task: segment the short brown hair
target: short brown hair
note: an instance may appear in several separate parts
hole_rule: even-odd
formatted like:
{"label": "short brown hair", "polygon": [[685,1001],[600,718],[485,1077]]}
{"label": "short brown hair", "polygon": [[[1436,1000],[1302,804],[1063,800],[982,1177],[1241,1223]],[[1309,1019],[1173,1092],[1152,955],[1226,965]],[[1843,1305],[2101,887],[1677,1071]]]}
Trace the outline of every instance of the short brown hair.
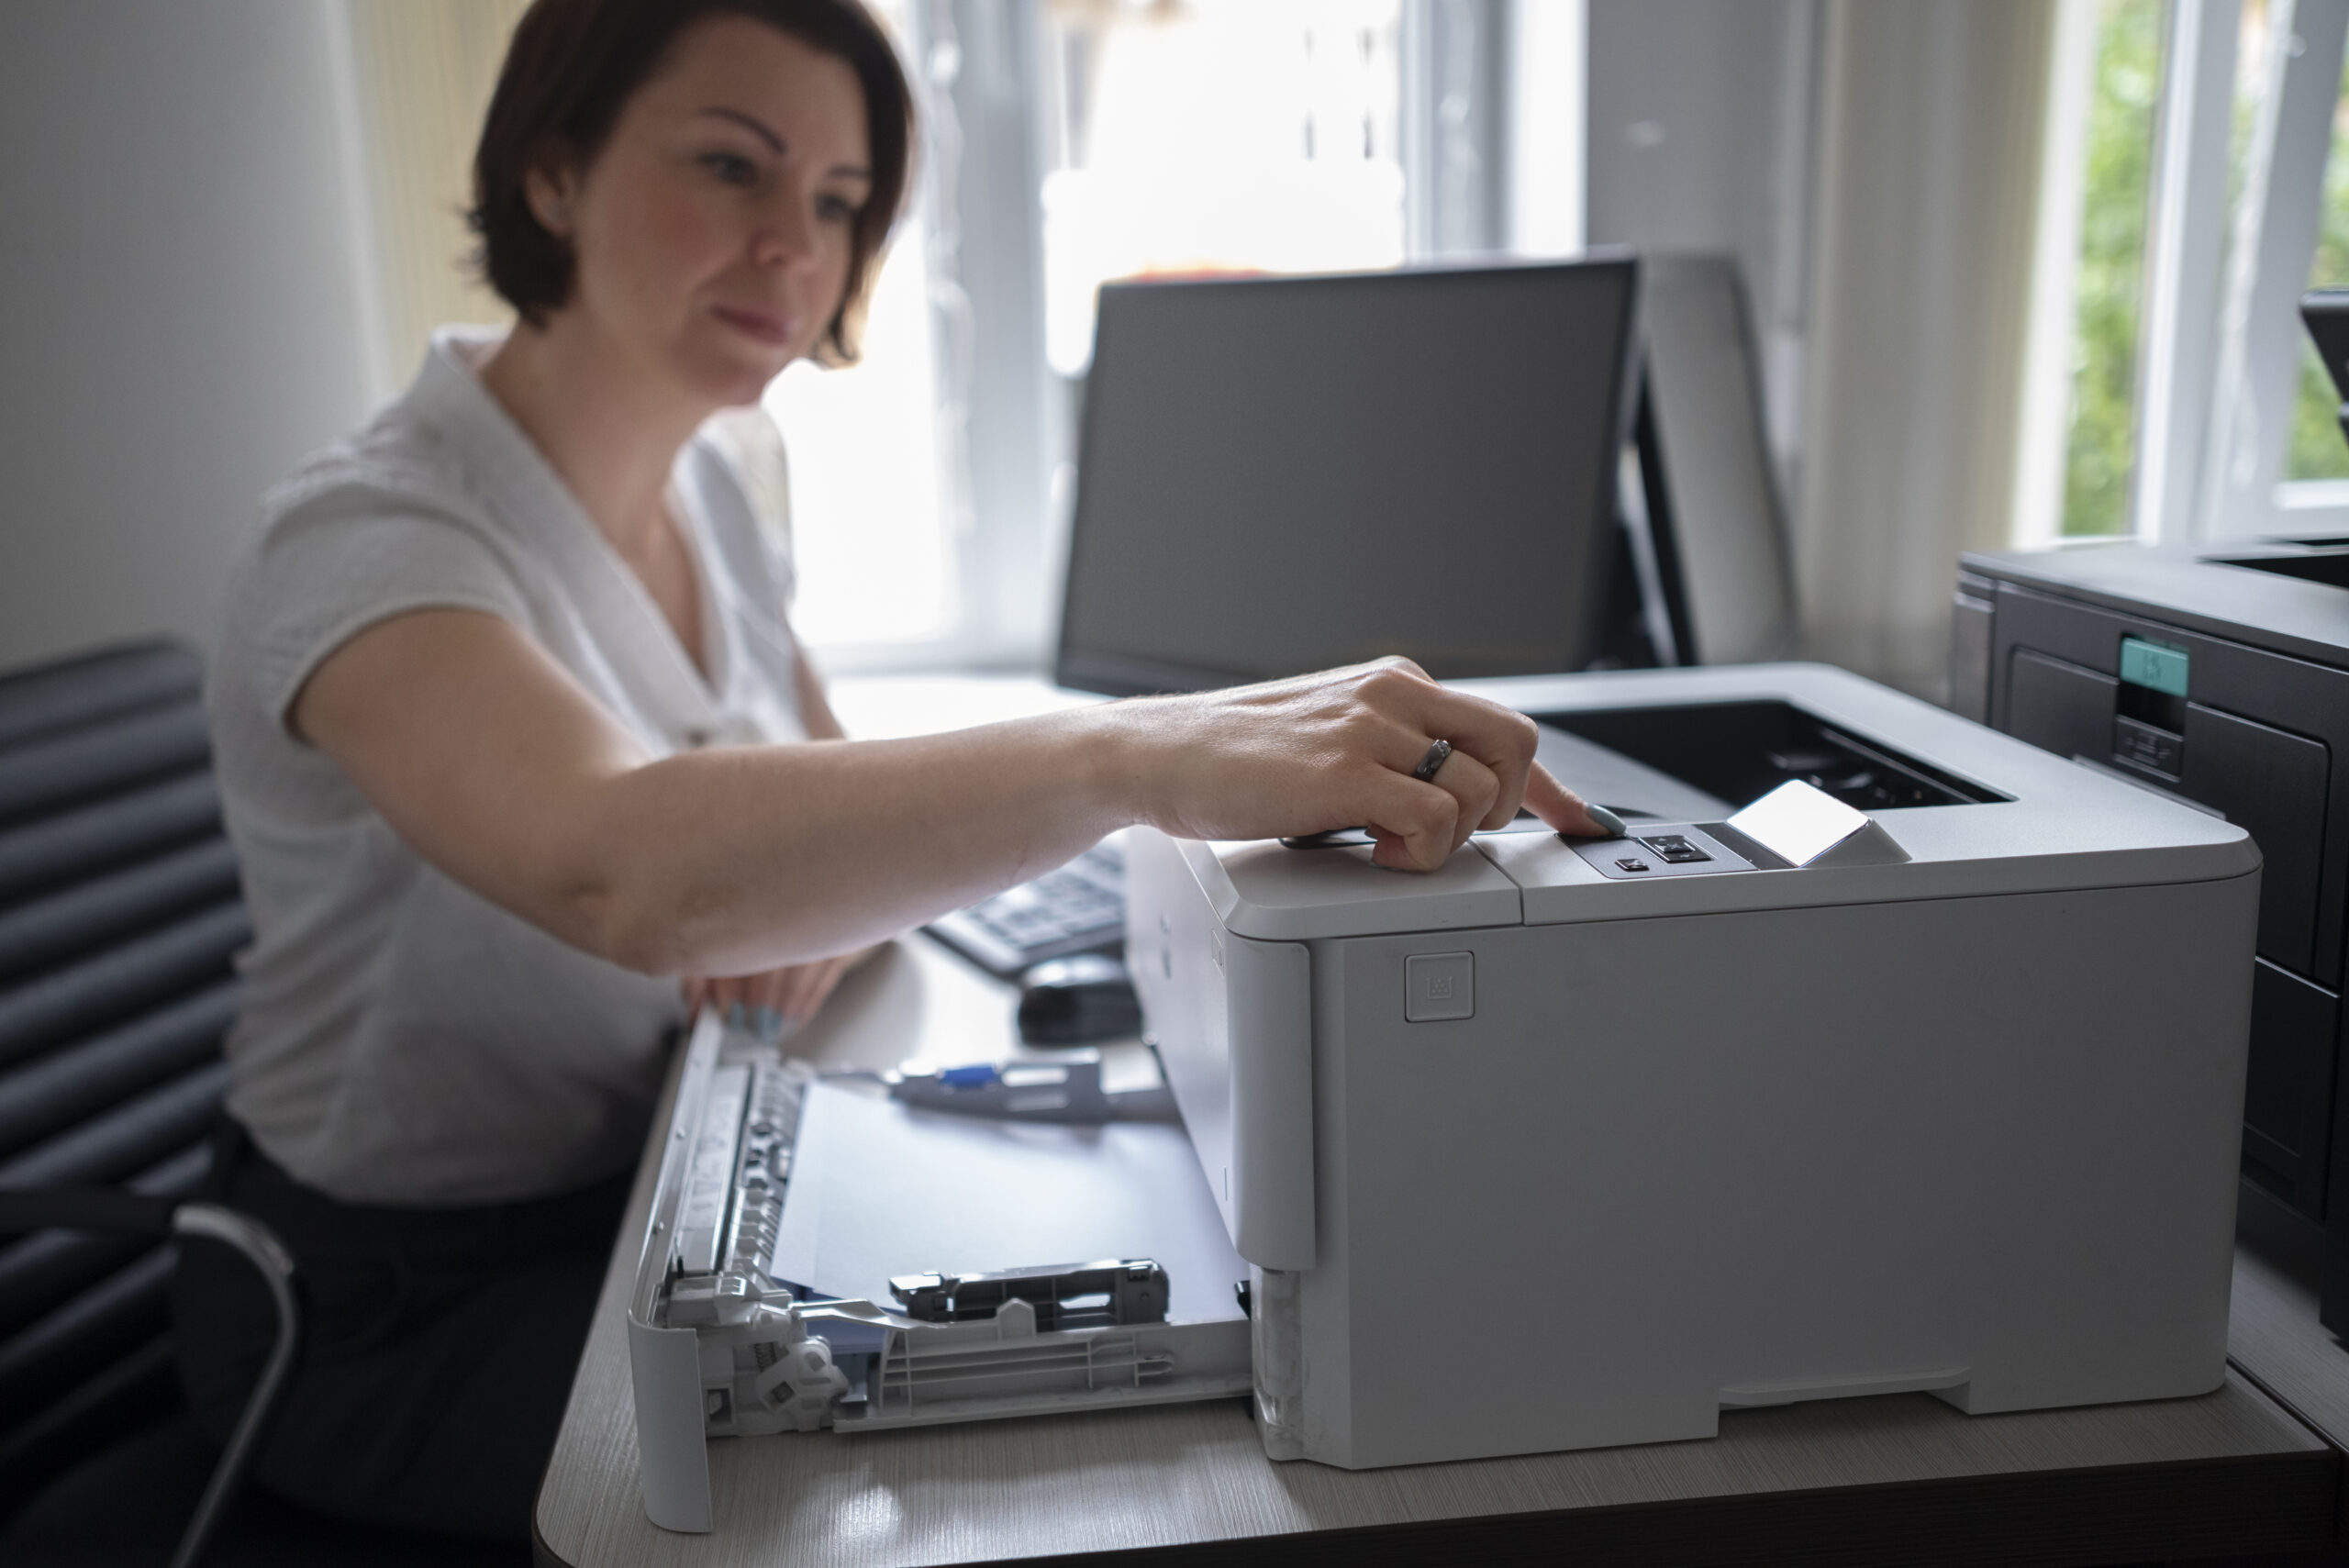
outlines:
{"label": "short brown hair", "polygon": [[481,241],[476,261],[488,284],[534,327],[569,300],[575,284],[576,258],[570,242],[542,228],[526,197],[526,177],[552,155],[590,162],[607,138],[627,99],[652,75],[677,34],[704,17],[728,14],[758,20],[850,65],[863,87],[874,177],[869,199],[853,221],[850,265],[842,299],[818,340],[817,358],[829,365],[852,363],[877,258],[907,197],[913,132],[913,98],[888,38],[860,0],[534,0],[517,27],[495,90],[475,156],[470,226]]}

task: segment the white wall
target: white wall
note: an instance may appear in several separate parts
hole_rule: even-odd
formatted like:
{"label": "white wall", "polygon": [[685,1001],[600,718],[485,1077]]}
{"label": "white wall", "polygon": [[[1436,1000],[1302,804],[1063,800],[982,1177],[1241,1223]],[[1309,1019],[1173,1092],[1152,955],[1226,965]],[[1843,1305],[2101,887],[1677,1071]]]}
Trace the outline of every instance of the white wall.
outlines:
{"label": "white wall", "polygon": [[256,515],[259,497],[300,455],[356,424],[368,404],[357,260],[339,128],[340,17],[327,0],[8,0],[0,6],[0,671],[128,637],[167,633],[201,641],[208,635],[232,541]]}
{"label": "white wall", "polygon": [[1782,483],[1791,491],[1798,477],[1807,296],[1817,0],[1589,0],[1586,235],[1591,244],[1734,252],[1742,266],[1757,337],[1766,411]]}

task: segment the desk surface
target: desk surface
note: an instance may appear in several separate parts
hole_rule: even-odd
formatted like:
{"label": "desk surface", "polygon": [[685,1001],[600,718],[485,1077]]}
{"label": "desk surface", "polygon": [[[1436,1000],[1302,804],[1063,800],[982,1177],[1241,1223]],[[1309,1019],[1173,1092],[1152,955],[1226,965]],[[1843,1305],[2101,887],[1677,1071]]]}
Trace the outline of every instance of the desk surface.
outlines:
{"label": "desk surface", "polygon": [[[624,1321],[635,1256],[625,1244],[616,1253],[536,1513],[542,1557],[571,1564],[914,1564],[1149,1551],[1152,1559],[1382,1562],[1547,1560],[1566,1550],[1606,1562],[1880,1561],[2086,1562],[2310,1551],[2332,1544],[2340,1458],[2304,1425],[2238,1375],[2201,1399],[1970,1418],[1920,1394],[1723,1413],[1718,1440],[1366,1472],[1265,1461],[1245,1401],[844,1437],[826,1434],[715,1442],[710,1451],[717,1530],[707,1537],[668,1534],[641,1512]],[[789,1049],[828,1065],[887,1066],[916,1053],[944,1061],[1000,1058],[1012,1036],[1012,994],[918,938],[883,950]],[[974,723],[1052,704],[1039,682],[843,682],[836,702],[853,734],[907,733],[941,710]],[[2274,1281],[2238,1275],[2238,1322],[2265,1336],[2275,1315],[2241,1309],[2274,1298]],[[640,1231],[654,1167],[647,1161],[622,1235]]]}
{"label": "desk surface", "polygon": [[2247,1234],[2239,1239],[2231,1306],[2230,1359],[2245,1378],[2340,1449],[2349,1450],[2349,1350],[2318,1322],[2319,1302],[2312,1277],[2321,1257],[2296,1258]]}

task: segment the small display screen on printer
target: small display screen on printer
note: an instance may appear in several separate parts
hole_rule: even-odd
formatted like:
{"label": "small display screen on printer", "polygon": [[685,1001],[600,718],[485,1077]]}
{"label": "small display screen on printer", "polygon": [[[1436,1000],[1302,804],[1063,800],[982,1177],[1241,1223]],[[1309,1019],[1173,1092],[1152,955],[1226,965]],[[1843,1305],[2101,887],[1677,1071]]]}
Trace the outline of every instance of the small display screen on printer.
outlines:
{"label": "small display screen on printer", "polygon": [[1791,704],[1779,701],[1542,713],[1535,718],[1609,749],[1735,805],[1749,804],[1790,781],[1801,781],[1859,810],[1999,802],[2011,797],[1885,747],[1860,740]]}

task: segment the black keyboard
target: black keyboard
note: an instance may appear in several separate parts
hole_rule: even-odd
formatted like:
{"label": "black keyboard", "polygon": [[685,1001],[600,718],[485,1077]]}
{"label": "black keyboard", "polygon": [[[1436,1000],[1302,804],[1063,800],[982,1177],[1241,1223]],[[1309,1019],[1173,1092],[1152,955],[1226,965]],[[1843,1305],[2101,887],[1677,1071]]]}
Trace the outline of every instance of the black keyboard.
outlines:
{"label": "black keyboard", "polygon": [[1079,952],[1116,951],[1123,941],[1125,909],[1122,850],[1107,840],[1063,866],[969,907],[945,915],[926,928],[931,934],[996,974],[1012,978],[1040,962]]}

